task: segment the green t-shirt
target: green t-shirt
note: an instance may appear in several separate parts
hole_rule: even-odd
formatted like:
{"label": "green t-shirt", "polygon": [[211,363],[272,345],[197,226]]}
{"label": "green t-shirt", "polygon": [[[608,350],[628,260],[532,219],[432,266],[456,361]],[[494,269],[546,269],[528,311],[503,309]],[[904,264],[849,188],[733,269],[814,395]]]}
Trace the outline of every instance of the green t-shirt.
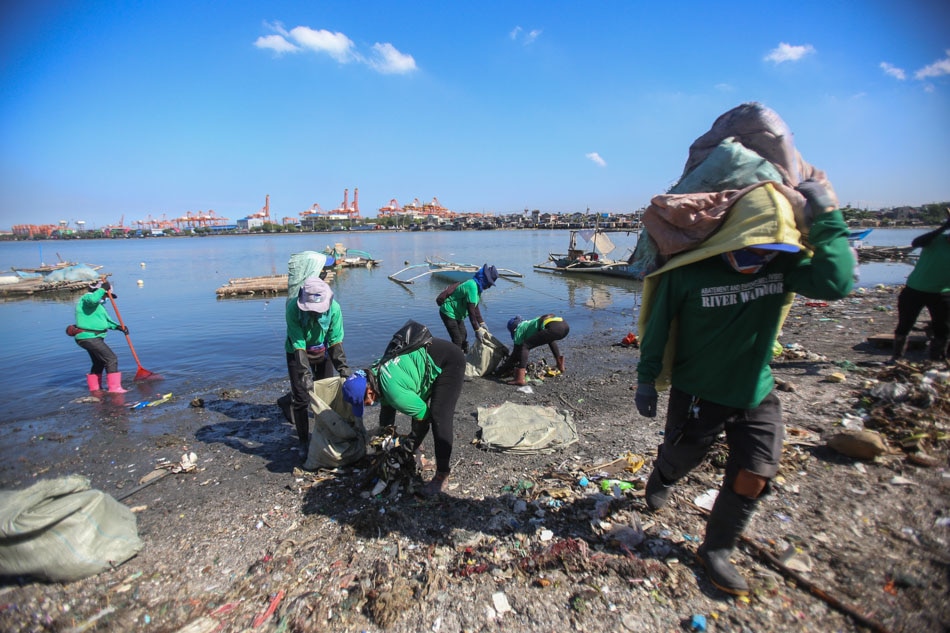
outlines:
{"label": "green t-shirt", "polygon": [[470,279],[461,283],[449,296],[440,308],[440,312],[453,319],[460,320],[466,318],[469,313],[469,304],[477,305],[480,297],[478,286],[474,279]]}
{"label": "green t-shirt", "polygon": [[929,293],[950,293],[950,238],[947,233],[936,236],[928,245],[923,247],[916,265],[908,277],[906,282],[907,286],[916,290]]}
{"label": "green t-shirt", "polygon": [[344,336],[342,312],[340,307],[336,300],[332,298],[329,310],[323,313],[318,313],[300,310],[296,300],[290,300],[286,302],[286,313],[287,335],[285,342],[285,351],[289,354],[308,347],[323,344],[328,348],[343,341]]}
{"label": "green t-shirt", "polygon": [[443,370],[433,362],[426,348],[421,348],[411,352],[397,356],[384,363],[378,368],[377,377],[380,392],[379,396],[380,402],[417,420],[422,420],[428,412],[428,402],[434,382]]}
{"label": "green t-shirt", "polygon": [[661,371],[663,356],[674,318],[678,319],[671,383],[682,391],[719,404],[744,409],[754,408],[773,390],[774,381],[769,367],[787,293],[798,293],[811,298],[833,300],[845,297],[852,289],[854,260],[847,240],[848,230],[838,211],[820,215],[811,228],[810,239],[815,251],[811,259],[802,254],[780,253],[756,274],[737,273],[719,255],[668,271],[660,279],[651,314],[641,338],[638,381],[652,384]]}

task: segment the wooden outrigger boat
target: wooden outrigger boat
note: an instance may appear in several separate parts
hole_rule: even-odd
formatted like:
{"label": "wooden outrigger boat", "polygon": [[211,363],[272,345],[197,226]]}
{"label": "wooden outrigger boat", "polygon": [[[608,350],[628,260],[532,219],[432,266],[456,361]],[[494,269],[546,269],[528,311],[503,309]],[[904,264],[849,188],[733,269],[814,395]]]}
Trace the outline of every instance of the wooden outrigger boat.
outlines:
{"label": "wooden outrigger boat", "polygon": [[332,256],[335,260],[334,266],[347,268],[354,267],[366,267],[368,268],[380,265],[382,262],[373,258],[371,254],[365,251],[357,249],[347,248],[340,243],[336,243],[333,247],[327,247],[324,251],[325,255]]}
{"label": "wooden outrigger boat", "polygon": [[[429,276],[452,283],[463,281],[472,278],[477,271],[482,267],[481,265],[457,263],[448,261],[438,257],[434,258],[426,257],[426,263],[409,266],[388,276],[389,279],[403,285],[413,284],[416,280]],[[497,268],[500,278],[512,279],[525,277],[522,273],[505,268]]]}
{"label": "wooden outrigger boat", "polygon": [[[548,261],[533,266],[537,271],[565,274],[590,274],[641,280],[643,275],[639,267],[633,263],[633,253],[627,259],[615,260],[607,257],[616,247],[603,230],[599,229],[571,230],[568,252],[563,254],[550,253]],[[576,240],[579,235],[589,244],[589,248],[579,248]]]}

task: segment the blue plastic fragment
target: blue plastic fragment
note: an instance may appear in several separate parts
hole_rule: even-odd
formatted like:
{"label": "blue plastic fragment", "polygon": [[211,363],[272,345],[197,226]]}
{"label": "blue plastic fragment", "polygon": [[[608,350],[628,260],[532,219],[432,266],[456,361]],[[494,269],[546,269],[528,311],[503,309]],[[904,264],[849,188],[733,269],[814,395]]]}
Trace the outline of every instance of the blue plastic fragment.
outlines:
{"label": "blue plastic fragment", "polygon": [[706,627],[707,625],[705,616],[700,614],[696,614],[692,616],[690,624],[691,629],[695,631],[706,631]]}

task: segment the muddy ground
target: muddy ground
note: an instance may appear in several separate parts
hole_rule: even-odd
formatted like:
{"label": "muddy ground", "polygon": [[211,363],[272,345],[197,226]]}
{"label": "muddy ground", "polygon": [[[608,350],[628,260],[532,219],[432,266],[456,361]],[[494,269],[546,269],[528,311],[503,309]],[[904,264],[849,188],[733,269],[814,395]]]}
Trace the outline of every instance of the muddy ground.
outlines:
{"label": "muddy ground", "polygon": [[[466,382],[456,416],[456,442],[448,497],[421,502],[410,494],[368,496],[365,467],[314,473],[300,472],[295,433],[274,404],[287,383],[177,395],[172,401],[141,412],[148,432],[128,433],[127,413],[98,421],[89,420],[94,403],[80,402],[66,409],[70,432],[38,434],[29,424],[17,430],[19,441],[3,453],[0,488],[22,489],[38,479],[78,473],[135,509],[144,550],[111,571],[69,584],[13,579],[0,587],[0,630],[7,631],[430,631],[680,631],[703,625],[710,631],[947,631],[950,626],[950,471],[948,461],[948,388],[946,374],[931,376],[919,332],[905,364],[885,366],[890,351],[867,343],[868,336],[893,330],[897,289],[879,287],[821,307],[797,299],[780,340],[787,349],[773,364],[788,430],[781,472],[748,529],[735,559],[754,589],[749,599],[735,599],[711,587],[694,555],[704,533],[704,511],[693,502],[721,481],[721,447],[679,487],[670,506],[654,515],[647,510],[640,489],[602,493],[596,482],[605,473],[643,485],[662,435],[666,396],[656,419],[640,418],[632,403],[637,349],[618,345],[630,326],[564,342],[568,374],[535,382],[530,395],[488,378]],[[555,453],[529,456],[487,452],[472,444],[477,429],[476,408],[508,401],[552,406],[573,413],[580,441]],[[888,451],[870,460],[848,457],[826,445],[836,433],[862,425],[880,432]],[[167,476],[143,488],[139,481],[162,460],[176,461],[192,450],[198,457],[197,471]],[[378,409],[368,409],[365,426],[375,430]],[[646,462],[636,473],[615,469],[640,462]]]}

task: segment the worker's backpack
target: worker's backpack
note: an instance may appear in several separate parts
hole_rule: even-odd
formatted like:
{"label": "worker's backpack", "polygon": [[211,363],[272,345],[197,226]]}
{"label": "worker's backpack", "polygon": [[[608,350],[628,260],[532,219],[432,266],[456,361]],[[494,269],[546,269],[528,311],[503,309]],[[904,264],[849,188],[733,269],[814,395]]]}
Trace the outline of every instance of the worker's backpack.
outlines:
{"label": "worker's backpack", "polygon": [[458,287],[462,282],[456,282],[445,287],[441,293],[437,296],[436,301],[437,305],[442,306],[448,298]]}
{"label": "worker's backpack", "polygon": [[434,339],[427,326],[410,319],[398,330],[394,333],[383,355],[375,365],[379,366],[397,356],[405,354],[426,346]]}

